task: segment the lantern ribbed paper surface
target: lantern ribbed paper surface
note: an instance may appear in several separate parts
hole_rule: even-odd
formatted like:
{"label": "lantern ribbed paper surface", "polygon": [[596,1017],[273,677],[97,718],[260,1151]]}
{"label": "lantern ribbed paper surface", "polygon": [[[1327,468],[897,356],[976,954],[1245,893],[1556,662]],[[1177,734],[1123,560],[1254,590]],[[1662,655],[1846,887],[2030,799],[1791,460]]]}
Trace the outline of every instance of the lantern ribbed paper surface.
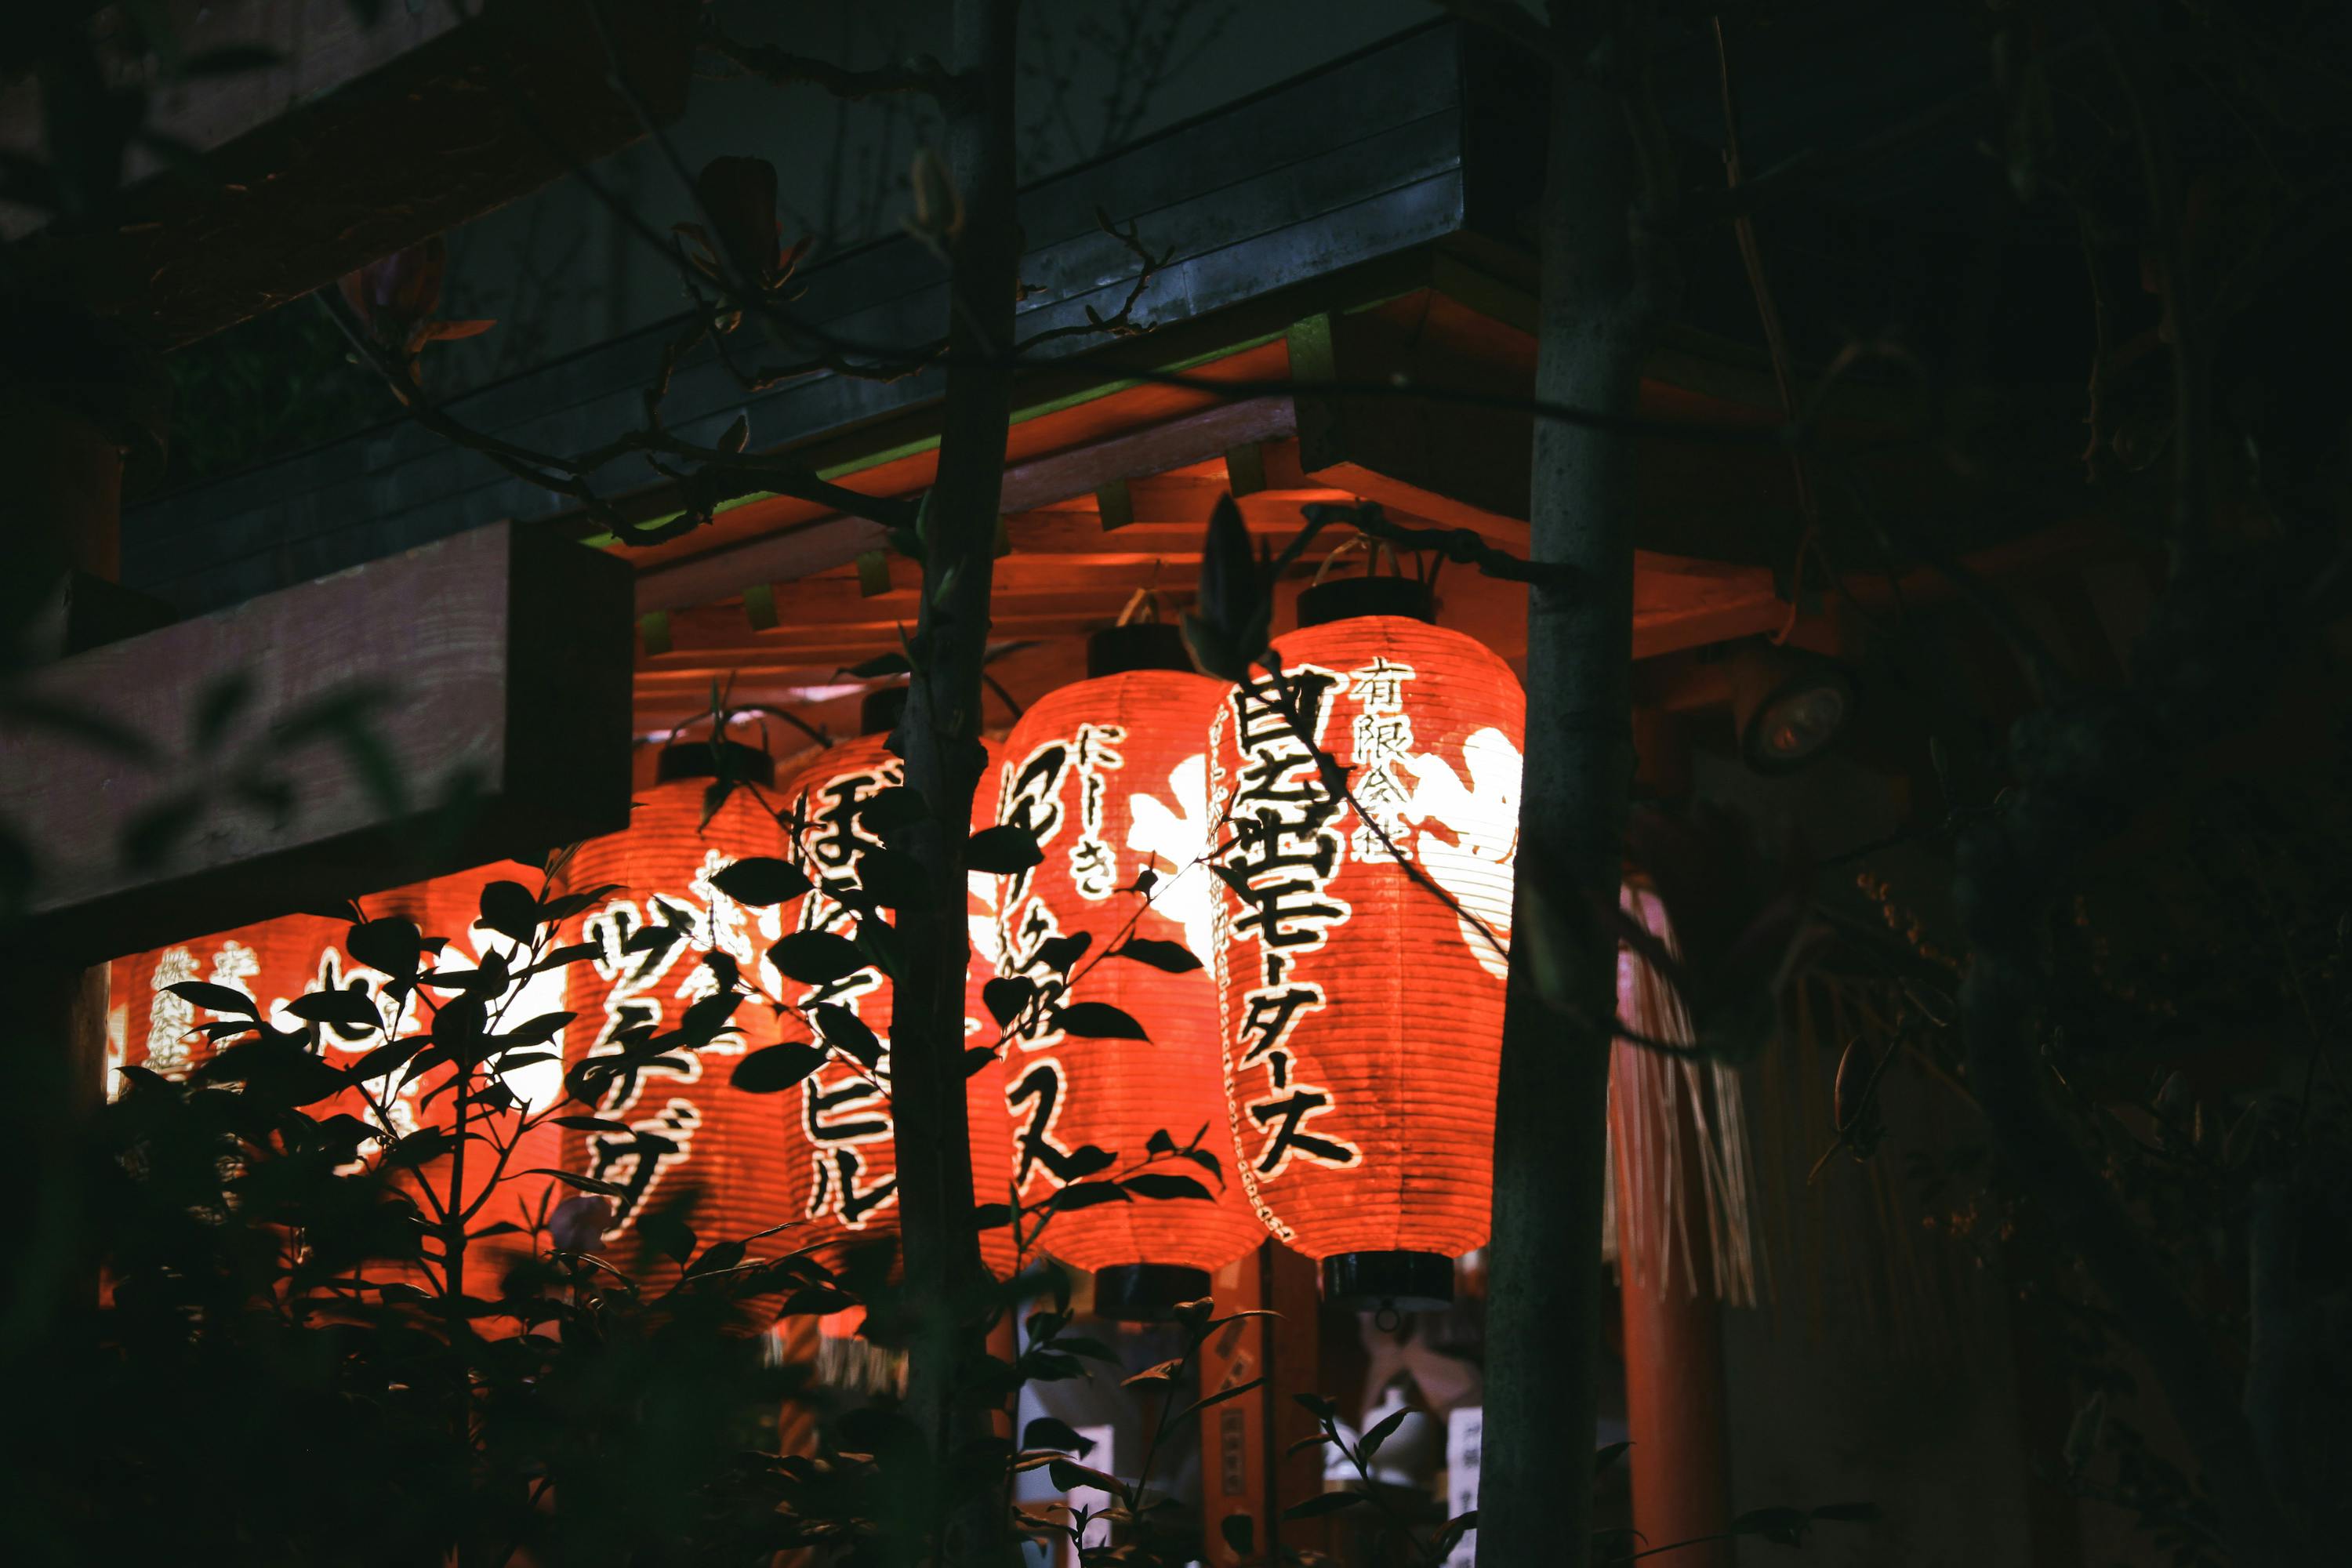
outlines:
{"label": "lantern ribbed paper surface", "polygon": [[[898,1226],[895,1121],[889,1099],[891,984],[877,968],[866,967],[839,981],[813,986],[785,980],[784,999],[804,1008],[826,1004],[846,1007],[881,1040],[885,1055],[871,1069],[836,1051],[786,1098],[796,1111],[795,1153],[787,1191],[799,1245],[815,1247],[830,1265],[856,1247],[895,1241]],[[816,889],[785,908],[785,924],[793,931],[827,931],[854,940],[863,917],[826,891],[856,883],[865,857],[886,847],[859,814],[874,795],[902,783],[904,767],[879,732],[832,747],[783,785],[779,808],[802,826],[793,858]],[[1003,1203],[1010,1190],[1012,1149],[1003,1097],[1003,1068],[998,1062],[964,1079],[975,1203]],[[964,1014],[967,1042],[986,1043],[978,1033],[987,1019],[978,987],[986,977],[968,950]],[[980,1235],[982,1261],[1000,1278],[1013,1270],[1014,1248],[1011,1229],[999,1226]],[[968,888],[967,926],[974,939],[982,938],[992,910],[992,888],[975,877]],[[986,826],[986,813],[975,809],[973,826]]]}
{"label": "lantern ribbed paper surface", "polygon": [[[566,939],[593,944],[596,957],[570,968],[568,1064],[621,1053],[620,1037],[631,1030],[675,1030],[689,1005],[719,989],[709,959],[732,959],[746,984],[775,995],[784,984],[764,955],[786,924],[778,909],[741,905],[712,885],[711,875],[740,858],[783,856],[784,836],[747,789],[735,789],[706,826],[702,819],[708,777],[683,776],[681,773],[638,793],[630,827],[581,847],[567,873],[570,887],[583,891],[612,883],[619,888],[583,913]],[[754,1095],[733,1088],[729,1078],[743,1055],[784,1037],[771,1009],[751,998],[737,1007],[729,1032],[698,1051],[672,1052],[614,1077],[603,1089],[593,1113],[628,1129],[568,1135],[569,1169],[621,1187],[604,1250],[625,1270],[648,1268],[635,1232],[638,1220],[670,1205],[704,1242],[744,1238],[790,1219],[789,1095]],[[629,951],[630,939],[650,924],[684,927],[687,938],[651,949]],[[706,747],[677,748],[680,758]]]}
{"label": "lantern ribbed paper surface", "polygon": [[[1212,728],[1211,798],[1227,814],[1213,945],[1230,1108],[1246,1183],[1259,1215],[1276,1237],[1314,1258],[1348,1261],[1367,1254],[1419,1254],[1408,1272],[1451,1286],[1447,1260],[1483,1244],[1488,1233],[1493,1131],[1506,963],[1492,937],[1507,942],[1523,720],[1522,690],[1507,665],[1471,637],[1384,614],[1331,621],[1276,639],[1280,680],[1259,668],[1249,684],[1230,689]],[[1328,787],[1293,716],[1336,761],[1369,822]],[[1465,919],[1411,877],[1374,829],[1466,910]]]}
{"label": "lantern ribbed paper surface", "polygon": [[[1002,880],[1000,973],[1029,980],[1046,999],[1013,1040],[1007,1068],[1024,1202],[1034,1206],[1073,1180],[1105,1180],[1142,1163],[1155,1131],[1185,1147],[1201,1133],[1224,1180],[1181,1159],[1161,1168],[1199,1179],[1216,1196],[1106,1203],[1055,1215],[1043,1234],[1045,1251],[1089,1271],[1135,1267],[1213,1271],[1243,1256],[1265,1237],[1239,1181],[1222,1074],[1215,987],[1204,967],[1176,973],[1133,958],[1106,956],[1126,937],[1173,944],[1205,960],[1212,938],[1216,882],[1202,862],[1210,844],[1206,750],[1211,722],[1223,703],[1224,684],[1184,670],[1135,669],[1085,680],[1042,697],[1013,726],[999,772],[997,819],[1029,829],[1045,857],[1037,867]],[[1083,1037],[1055,1026],[1059,1005],[1105,1004],[1133,1017],[1150,1039]],[[1092,1144],[1114,1158],[1096,1171],[1072,1158]],[[1134,889],[1150,871],[1149,898]]]}

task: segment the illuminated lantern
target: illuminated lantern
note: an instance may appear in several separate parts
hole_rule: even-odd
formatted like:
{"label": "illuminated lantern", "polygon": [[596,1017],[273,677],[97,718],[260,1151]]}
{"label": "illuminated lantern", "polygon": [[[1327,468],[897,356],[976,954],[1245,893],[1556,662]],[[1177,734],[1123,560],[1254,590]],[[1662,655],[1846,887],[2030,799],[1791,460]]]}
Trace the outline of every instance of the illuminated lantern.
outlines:
{"label": "illuminated lantern", "polygon": [[[676,1030],[692,1005],[719,992],[730,963],[746,986],[776,997],[785,984],[764,956],[784,927],[780,910],[741,904],[713,885],[713,875],[740,858],[782,857],[785,837],[749,787],[735,788],[705,824],[705,793],[718,771],[713,742],[666,747],[652,787],[639,792],[629,828],[583,845],[572,860],[567,885],[579,891],[616,887],[581,916],[567,940],[592,943],[596,956],[569,969],[569,1066],[623,1054],[626,1038]],[[743,1239],[789,1220],[790,1147],[779,1099],[736,1090],[729,1080],[741,1057],[785,1037],[772,1009],[753,997],[740,1002],[724,1031],[701,1048],[672,1051],[614,1072],[599,1088],[593,1114],[625,1128],[568,1136],[569,1169],[618,1188],[604,1252],[627,1271],[654,1268],[634,1232],[646,1214],[677,1205],[679,1216],[705,1240]],[[766,752],[722,741],[731,777],[765,788],[773,779]],[[687,932],[675,942],[635,941],[641,931],[664,924]]]}
{"label": "illuminated lantern", "polygon": [[[184,1077],[215,1054],[215,1043],[199,1032],[204,1025],[244,1016],[191,1003],[168,989],[177,982],[200,981],[238,992],[275,1027],[297,1031],[308,1026],[288,1007],[309,992],[362,987],[377,996],[390,977],[349,956],[349,923],[311,915],[290,915],[171,945],[115,963],[109,1064],[143,1067],[173,1078]],[[366,898],[362,909],[372,920],[398,915],[415,921],[426,935],[450,938],[438,961],[426,957],[424,968],[471,969],[494,952],[512,953],[511,940],[472,926],[482,887],[500,879],[520,881],[536,892],[540,875],[530,868],[502,863]],[[429,1125],[449,1126],[448,1096],[432,1094],[448,1077],[445,1068],[405,1078],[404,1067],[393,1067],[381,1078],[305,1109],[314,1118],[346,1113],[401,1136]],[[551,1126],[522,1133],[498,1194],[475,1217],[475,1229],[505,1221],[528,1231],[547,1178],[522,1178],[520,1172],[554,1164],[561,1144]],[[329,1023],[318,1030],[324,1060],[346,1069],[387,1041],[383,1028]],[[525,982],[506,1002],[501,1028],[562,1009],[562,980],[553,973]],[[551,1062],[500,1076],[507,1089],[532,1110],[546,1110],[562,1093],[561,1068]],[[404,1038],[429,1030],[429,1012],[414,1001],[394,1014],[393,1036]],[[479,1196],[496,1167],[495,1153],[468,1161],[464,1200]],[[424,1183],[446,1194],[448,1163],[445,1158],[402,1174],[404,1184]],[[520,1124],[520,1110],[482,1114],[488,1136],[504,1140]],[[480,1243],[485,1257],[529,1250],[529,1239],[509,1233]]]}
{"label": "illuminated lantern", "polygon": [[[1246,684],[1229,689],[1213,726],[1211,795],[1224,822],[1213,945],[1230,1110],[1250,1199],[1274,1236],[1322,1263],[1327,1293],[1407,1308],[1449,1300],[1454,1259],[1486,1241],[1523,731],[1524,697],[1508,665],[1474,639],[1431,625],[1426,591],[1394,578],[1332,583],[1300,596],[1300,629],[1279,638]],[[1337,793],[1300,730],[1335,761],[1353,802]]]}
{"label": "illuminated lantern", "polygon": [[[1070,1182],[1110,1179],[1146,1162],[1155,1133],[1214,1155],[1218,1175],[1181,1159],[1160,1168],[1196,1178],[1213,1195],[1102,1203],[1053,1215],[1042,1236],[1045,1251],[1094,1275],[1097,1312],[1146,1320],[1209,1293],[1211,1273],[1251,1251],[1265,1237],[1239,1183],[1223,1081],[1215,987],[1196,956],[1211,950],[1216,881],[1204,864],[1209,848],[1206,742],[1227,688],[1192,671],[1175,627],[1144,624],[1112,628],[1089,645],[1089,679],[1044,696],[1013,727],[1001,767],[996,817],[1035,837],[1043,862],[1001,881],[1001,973],[1030,982],[1039,998],[1019,1020],[1007,1067],[1022,1199],[1034,1208]],[[1138,1023],[1149,1039],[1121,1037],[1118,1020],[1081,1029],[1064,1026],[1063,1006],[1115,1008]]]}
{"label": "illuminated lantern", "polygon": [[[851,1250],[895,1242],[898,1226],[895,1121],[889,1102],[891,985],[878,967],[870,966],[815,986],[783,979],[782,999],[798,1008],[843,1007],[870,1032],[882,1048],[870,1064],[835,1046],[790,1096],[798,1116],[797,1146],[785,1189],[797,1245],[817,1247],[819,1258],[835,1267]],[[887,746],[903,700],[903,688],[892,688],[868,698],[863,736],[825,750],[780,791],[779,810],[798,829],[791,855],[814,889],[784,908],[788,931],[830,932],[854,941],[867,916],[844,903],[839,894],[864,882],[869,857],[885,848],[881,835],[863,816],[876,796],[903,781],[903,763]],[[1011,1188],[1012,1143],[1005,1119],[1001,1062],[966,1076],[975,1202],[1003,1203]],[[1015,1259],[1012,1230],[998,1226],[981,1235],[982,1259],[997,1276],[1010,1275]],[[967,959],[965,1038],[975,1045],[984,1021],[977,966]],[[968,895],[967,924],[976,931],[989,912],[989,890],[976,878]]]}

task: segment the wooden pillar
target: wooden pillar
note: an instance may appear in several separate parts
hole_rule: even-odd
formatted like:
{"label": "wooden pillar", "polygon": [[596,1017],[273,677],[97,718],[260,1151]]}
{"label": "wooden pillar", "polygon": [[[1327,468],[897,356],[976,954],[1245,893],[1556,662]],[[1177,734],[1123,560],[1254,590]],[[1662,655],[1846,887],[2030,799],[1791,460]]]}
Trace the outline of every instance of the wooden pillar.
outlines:
{"label": "wooden pillar", "polygon": [[[1213,1568],[1231,1568],[1246,1561],[1278,1561],[1288,1551],[1328,1549],[1328,1529],[1323,1521],[1283,1522],[1281,1511],[1321,1491],[1323,1450],[1318,1447],[1290,1453],[1290,1445],[1317,1429],[1314,1418],[1293,1395],[1318,1392],[1318,1272],[1310,1261],[1272,1241],[1216,1276],[1212,1289],[1219,1315],[1268,1307],[1281,1316],[1243,1319],[1224,1325],[1203,1348],[1200,1383],[1203,1394],[1265,1378],[1259,1389],[1203,1412],[1201,1432],[1202,1516],[1206,1562]],[[1236,1549],[1224,1521],[1236,1517],[1248,1519],[1249,1551]]]}
{"label": "wooden pillar", "polygon": [[[1622,1290],[1633,1517],[1634,1526],[1653,1547],[1696,1539],[1722,1531],[1730,1518],[1725,1442],[1724,1382],[1718,1306],[1710,1289],[1692,1295],[1678,1279],[1662,1289],[1628,1273]],[[1687,1546],[1674,1555],[1683,1568],[1728,1568],[1733,1557],[1729,1542]]]}
{"label": "wooden pillar", "polygon": [[[1677,1245],[1669,1258],[1637,1256],[1621,1227],[1621,1272],[1633,1524],[1653,1549],[1720,1533],[1730,1521],[1728,1461],[1720,1310],[1708,1255],[1708,1218],[1695,1196],[1701,1157],[1695,1128],[1686,1113],[1680,1121],[1679,1179],[1672,1188],[1677,1234],[1691,1238],[1688,1258]],[[1676,1568],[1731,1568],[1734,1546],[1727,1541],[1683,1547],[1671,1555]],[[1657,1171],[1644,1184],[1650,1192],[1667,1191]],[[1622,1169],[1627,1141],[1620,1138],[1618,1159]],[[1637,1048],[1620,1043],[1620,1055]]]}

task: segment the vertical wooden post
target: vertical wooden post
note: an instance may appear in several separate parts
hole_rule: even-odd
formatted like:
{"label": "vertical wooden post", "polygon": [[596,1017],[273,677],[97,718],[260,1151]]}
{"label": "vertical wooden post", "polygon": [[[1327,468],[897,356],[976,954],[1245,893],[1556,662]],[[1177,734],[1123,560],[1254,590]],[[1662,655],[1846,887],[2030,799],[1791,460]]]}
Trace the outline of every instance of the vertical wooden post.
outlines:
{"label": "vertical wooden post", "polygon": [[[1328,1528],[1321,1521],[1283,1523],[1281,1512],[1321,1490],[1323,1449],[1291,1450],[1291,1445],[1316,1430],[1315,1419],[1293,1396],[1318,1391],[1318,1273],[1313,1262],[1268,1240],[1256,1252],[1219,1273],[1213,1292],[1220,1314],[1267,1308],[1280,1316],[1245,1319],[1225,1325],[1202,1350],[1201,1381],[1203,1394],[1264,1377],[1258,1390],[1205,1412],[1201,1434],[1204,1558],[1214,1568],[1230,1568],[1247,1560],[1276,1562],[1288,1551],[1328,1549]],[[1235,1514],[1250,1520],[1252,1551],[1237,1552],[1225,1538],[1223,1521]]]}
{"label": "vertical wooden post", "polygon": [[[1696,1289],[1688,1272],[1652,1258],[1640,1268],[1621,1263],[1633,1522],[1650,1546],[1662,1547],[1721,1532],[1730,1520],[1720,1310],[1703,1251],[1696,1258]],[[1680,1549],[1673,1555],[1681,1568],[1728,1568],[1734,1558],[1729,1542],[1710,1542]],[[1706,1229],[1703,1213],[1685,1216],[1702,1248]],[[1684,1171],[1697,1170],[1696,1146],[1685,1150]]]}

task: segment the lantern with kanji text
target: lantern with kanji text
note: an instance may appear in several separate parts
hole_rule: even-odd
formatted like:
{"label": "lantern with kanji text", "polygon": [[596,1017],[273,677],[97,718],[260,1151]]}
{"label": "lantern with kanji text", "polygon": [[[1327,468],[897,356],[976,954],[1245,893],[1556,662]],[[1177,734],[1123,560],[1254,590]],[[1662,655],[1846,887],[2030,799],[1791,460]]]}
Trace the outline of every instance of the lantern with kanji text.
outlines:
{"label": "lantern with kanji text", "polygon": [[1238,1178],[1223,1081],[1215,990],[1200,956],[1210,947],[1216,885],[1211,872],[1206,743],[1225,685],[1193,672],[1174,626],[1141,622],[1099,633],[1089,646],[1089,678],[1037,700],[1013,727],[998,773],[996,817],[1034,839],[1039,863],[1000,879],[1000,1007],[1010,1016],[1006,1071],[1016,1133],[1016,1170],[1024,1205],[1035,1209],[1074,1184],[1118,1184],[1120,1197],[1051,1214],[1042,1235],[1046,1251],[1095,1275],[1095,1309],[1108,1317],[1150,1319],[1209,1292],[1212,1272],[1246,1254],[1265,1237]]}
{"label": "lantern with kanji text", "polygon": [[1454,1259],[1486,1240],[1492,1183],[1492,1143],[1517,828],[1524,697],[1509,666],[1475,639],[1433,626],[1425,589],[1393,578],[1334,582],[1300,596],[1300,629],[1278,638],[1244,682],[1229,689],[1212,726],[1211,795],[1222,824],[1213,944],[1228,1100],[1245,1186],[1260,1218],[1278,1239],[1320,1261],[1328,1294],[1404,1307],[1450,1299]]}

